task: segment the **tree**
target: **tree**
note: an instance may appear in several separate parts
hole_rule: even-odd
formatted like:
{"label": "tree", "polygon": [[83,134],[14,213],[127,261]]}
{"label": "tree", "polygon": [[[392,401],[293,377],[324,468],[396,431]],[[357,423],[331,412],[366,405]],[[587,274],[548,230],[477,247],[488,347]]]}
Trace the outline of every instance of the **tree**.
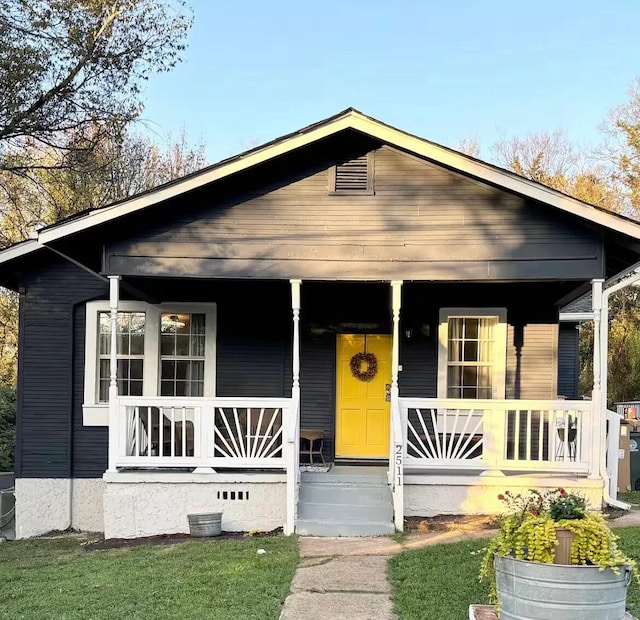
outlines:
{"label": "tree", "polygon": [[640,212],[640,77],[629,87],[629,101],[624,104],[613,109],[602,128],[607,138],[604,146],[599,149],[600,156],[611,165],[613,178],[617,181],[623,190],[626,202],[625,212],[633,217],[637,217]]}
{"label": "tree", "polygon": [[182,0],[0,0],[0,168],[18,173],[36,169],[74,168],[107,136],[116,141],[142,110],[141,85],[154,72],[168,71],[178,62],[192,19]]}
{"label": "tree", "polygon": [[12,471],[13,469],[15,446],[16,397],[15,390],[8,386],[4,386],[0,385],[0,472]]}

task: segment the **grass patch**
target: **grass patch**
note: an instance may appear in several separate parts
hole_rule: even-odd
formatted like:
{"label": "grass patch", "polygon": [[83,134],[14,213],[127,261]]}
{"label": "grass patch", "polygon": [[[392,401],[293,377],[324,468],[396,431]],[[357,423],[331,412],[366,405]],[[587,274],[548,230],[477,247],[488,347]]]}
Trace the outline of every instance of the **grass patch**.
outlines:
{"label": "grass patch", "polygon": [[[184,543],[166,546],[148,546],[126,549],[86,552],[75,539],[17,541],[0,545],[0,618],[39,620],[81,620],[204,619],[278,619],[298,561],[298,541],[292,537],[267,538]],[[268,551],[265,555],[256,555],[259,547]]]}
{"label": "grass patch", "polygon": [[471,603],[488,603],[488,587],[486,583],[479,584],[478,575],[482,554],[471,555],[487,546],[487,540],[472,540],[458,543],[436,545],[416,550],[410,550],[392,558],[389,563],[389,577],[393,587],[393,596],[395,610],[401,620],[457,620],[468,617],[468,608]]}
{"label": "grass patch", "polygon": [[[619,544],[620,548],[631,558],[636,560],[640,564],[640,527],[630,527],[628,528],[619,528],[614,531],[620,537]],[[627,608],[634,617],[640,617],[640,587],[635,578],[632,580],[627,593]]]}
{"label": "grass patch", "polygon": [[[392,558],[389,563],[389,577],[392,584],[395,610],[401,620],[459,620],[468,616],[469,604],[488,604],[488,584],[478,582],[478,573],[483,553],[472,555],[486,547],[487,540],[475,540],[457,543],[443,544],[405,552]],[[640,528],[617,528],[616,533],[620,538],[619,545],[626,554],[640,562]],[[627,609],[636,617],[640,617],[640,587],[634,578],[628,590]]]}

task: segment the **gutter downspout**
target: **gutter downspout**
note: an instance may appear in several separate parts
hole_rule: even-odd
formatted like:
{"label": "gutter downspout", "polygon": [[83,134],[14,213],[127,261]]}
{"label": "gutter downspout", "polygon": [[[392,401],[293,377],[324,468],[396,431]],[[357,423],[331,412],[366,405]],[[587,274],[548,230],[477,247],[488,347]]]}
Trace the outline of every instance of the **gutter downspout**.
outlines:
{"label": "gutter downspout", "polygon": [[[609,299],[612,294],[630,286],[640,282],[640,266],[626,278],[603,290],[599,300],[593,299],[594,313],[598,302],[600,302],[600,324],[599,369],[602,400],[600,411],[596,412],[600,414],[607,409],[608,381],[608,331]],[[603,500],[610,505],[625,510],[630,510],[631,505],[611,497],[609,490],[609,477],[607,472],[604,445],[604,437],[597,437],[601,445],[600,454],[600,473],[604,481]],[[602,421],[606,420],[606,416],[602,416]],[[605,425],[599,424],[602,430]]]}

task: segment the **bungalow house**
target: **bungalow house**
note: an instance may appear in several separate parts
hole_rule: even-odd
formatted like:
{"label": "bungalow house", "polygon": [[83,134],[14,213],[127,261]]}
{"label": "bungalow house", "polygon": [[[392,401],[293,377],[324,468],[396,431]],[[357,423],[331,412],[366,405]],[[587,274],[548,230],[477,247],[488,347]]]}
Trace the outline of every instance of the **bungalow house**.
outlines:
{"label": "bungalow house", "polygon": [[[19,381],[16,478],[17,536],[26,537],[66,527],[103,531],[107,537],[130,537],[187,530],[187,513],[222,511],[225,530],[283,529],[288,533],[386,533],[402,527],[404,516],[496,511],[500,491],[560,486],[581,490],[596,504],[615,501],[606,465],[606,413],[601,386],[602,368],[596,359],[592,399],[577,399],[574,332],[560,325],[559,309],[591,290],[597,331],[605,280],[640,260],[640,224],[589,205],[504,170],[427,141],[350,110],[178,180],[110,206],[85,212],[40,230],[29,240],[0,252],[0,284],[20,293]],[[331,472],[300,472],[300,445],[312,438],[313,459],[336,463]]]}

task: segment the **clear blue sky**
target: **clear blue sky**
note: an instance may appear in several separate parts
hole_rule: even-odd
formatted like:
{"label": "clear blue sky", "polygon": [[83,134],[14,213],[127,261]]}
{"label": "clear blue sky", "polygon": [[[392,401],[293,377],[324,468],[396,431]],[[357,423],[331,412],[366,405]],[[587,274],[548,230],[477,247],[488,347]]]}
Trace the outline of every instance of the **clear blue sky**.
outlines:
{"label": "clear blue sky", "polygon": [[640,0],[321,0],[191,0],[196,16],[184,62],[169,74],[153,77],[147,88],[145,118],[155,132],[178,134],[183,125],[191,142],[203,138],[211,162],[310,124],[350,106],[402,129],[454,148],[464,137],[476,137],[483,148],[482,157],[489,158],[489,147],[501,134],[521,135],[534,130],[562,128],[577,142],[592,142],[598,138],[598,127],[612,107],[627,100],[627,88],[640,73]]}

